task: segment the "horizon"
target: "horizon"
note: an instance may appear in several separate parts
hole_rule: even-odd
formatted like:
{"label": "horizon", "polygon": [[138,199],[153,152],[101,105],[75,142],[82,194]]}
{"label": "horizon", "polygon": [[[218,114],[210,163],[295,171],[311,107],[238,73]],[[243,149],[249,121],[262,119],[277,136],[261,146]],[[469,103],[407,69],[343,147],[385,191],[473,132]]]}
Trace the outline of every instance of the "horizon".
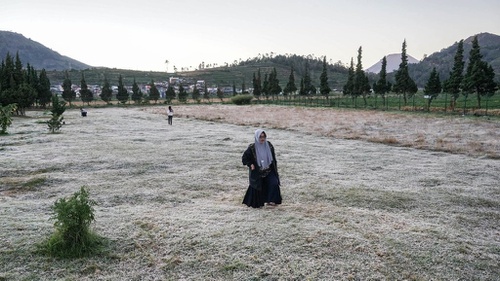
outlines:
{"label": "horizon", "polygon": [[[364,70],[375,64],[388,54],[400,53],[403,41],[407,41],[407,54],[419,60],[461,40],[482,33],[500,34],[500,18],[496,15],[500,8],[500,2],[491,0],[481,0],[472,5],[467,1],[406,1],[386,0],[376,3],[358,0],[347,3],[340,1],[314,0],[306,4],[281,0],[269,1],[257,0],[252,3],[233,2],[229,4],[221,0],[207,2],[194,0],[154,2],[138,9],[137,3],[122,3],[115,0],[104,3],[92,0],[87,2],[51,0],[42,3],[32,0],[23,0],[4,4],[0,13],[0,29],[18,33],[59,53],[91,66],[146,71],[172,72],[174,66],[191,70],[197,69],[200,64],[221,66],[265,54],[293,54],[301,56],[326,57],[328,62],[349,65],[351,57],[356,60],[358,47],[362,47],[362,61]],[[475,21],[463,21],[471,17]],[[41,12],[48,16],[40,17]]]}

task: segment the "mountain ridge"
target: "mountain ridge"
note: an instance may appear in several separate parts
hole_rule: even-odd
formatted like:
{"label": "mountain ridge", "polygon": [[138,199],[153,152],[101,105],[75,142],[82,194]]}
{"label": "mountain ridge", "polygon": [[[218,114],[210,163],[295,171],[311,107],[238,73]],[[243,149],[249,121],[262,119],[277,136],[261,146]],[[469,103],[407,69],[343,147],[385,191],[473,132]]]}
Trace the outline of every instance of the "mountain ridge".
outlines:
{"label": "mountain ridge", "polygon": [[91,67],[91,66],[66,56],[61,55],[57,52],[50,49],[40,43],[27,38],[21,34],[9,31],[0,31],[0,59],[4,60],[8,52],[14,58],[18,53],[22,64],[28,63],[36,69],[57,70],[69,70],[73,69],[78,70],[87,69]]}

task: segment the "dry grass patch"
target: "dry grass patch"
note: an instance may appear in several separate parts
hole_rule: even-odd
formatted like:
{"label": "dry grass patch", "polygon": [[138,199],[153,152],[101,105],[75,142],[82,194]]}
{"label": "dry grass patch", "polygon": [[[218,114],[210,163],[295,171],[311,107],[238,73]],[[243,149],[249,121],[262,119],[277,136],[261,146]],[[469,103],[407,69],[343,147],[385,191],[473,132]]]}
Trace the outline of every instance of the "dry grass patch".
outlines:
{"label": "dry grass patch", "polygon": [[[392,145],[399,145],[423,149],[444,151],[480,157],[488,157],[496,159],[500,157],[500,123],[497,118],[490,120],[484,117],[468,117],[423,115],[412,113],[354,110],[331,108],[312,108],[254,105],[245,106],[223,105],[192,105],[186,106],[178,105],[176,112],[177,116],[248,126],[293,130],[323,136],[355,140],[375,141],[397,139]],[[163,109],[148,109],[154,112],[163,113]],[[483,145],[473,145],[477,142]],[[447,145],[443,146],[444,141]]]}
{"label": "dry grass patch", "polygon": [[[425,119],[425,125],[420,125],[420,116],[364,112],[360,118],[353,120],[352,112],[340,110],[247,106],[194,106],[176,106],[173,126],[168,126],[162,108],[114,108],[90,109],[88,118],[81,118],[78,109],[65,112],[66,123],[60,134],[47,134],[45,125],[36,123],[37,112],[31,118],[15,119],[8,138],[1,138],[2,158],[0,165],[1,180],[9,178],[20,185],[34,179],[45,179],[36,190],[0,194],[0,279],[13,280],[411,280],[493,280],[500,275],[500,213],[499,160],[432,150],[433,141],[439,137],[452,144],[446,126],[462,126],[464,121]],[[56,199],[70,195],[83,185],[87,186],[91,196],[95,201],[95,231],[110,241],[107,251],[98,257],[72,260],[56,260],[34,254],[35,244],[51,234],[50,207]],[[256,123],[267,128],[269,139],[276,147],[284,204],[276,208],[250,209],[241,204],[248,180],[248,171],[241,163],[241,155],[253,138]],[[401,147],[414,141],[420,132],[429,148]],[[482,134],[471,126],[484,143],[495,143],[496,132]],[[344,139],[360,129],[358,141]],[[471,137],[471,133],[464,129],[460,134],[462,140]],[[351,132],[337,132],[335,123]],[[369,142],[367,138],[378,139],[383,143]],[[370,127],[362,128],[367,120]]]}

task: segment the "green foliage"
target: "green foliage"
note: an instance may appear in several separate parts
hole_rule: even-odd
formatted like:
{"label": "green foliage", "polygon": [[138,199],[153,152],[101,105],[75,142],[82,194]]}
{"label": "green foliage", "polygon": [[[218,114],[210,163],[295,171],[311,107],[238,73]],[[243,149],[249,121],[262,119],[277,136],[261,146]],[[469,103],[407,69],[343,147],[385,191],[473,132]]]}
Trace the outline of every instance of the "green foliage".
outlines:
{"label": "green foliage", "polygon": [[113,92],[110,84],[107,78],[104,78],[104,84],[101,91],[100,98],[105,102],[108,104],[109,104],[112,98],[112,96]]}
{"label": "green foliage", "polygon": [[1,129],[0,134],[5,134],[7,133],[7,129],[12,123],[12,115],[13,113],[16,109],[17,105],[15,104],[8,104],[10,105],[2,106],[0,104],[0,125]]}
{"label": "green foliage", "polygon": [[346,83],[343,87],[343,94],[347,96],[353,96],[354,90],[354,74],[355,76],[354,69],[354,63],[352,57],[351,59],[350,66],[348,70],[348,78]]}
{"label": "green foliage", "polygon": [[50,81],[44,68],[42,70],[39,77],[38,89],[38,94],[37,98],[38,104],[45,108],[47,104],[49,104],[51,100],[52,94],[50,88],[51,88]]}
{"label": "green foliage", "polygon": [[232,103],[236,104],[237,105],[246,105],[250,104],[253,98],[253,96],[248,94],[245,94],[241,95],[237,95],[232,97],[231,99]]}
{"label": "green foliage", "polygon": [[462,83],[464,94],[467,95],[470,93],[477,93],[477,101],[480,108],[481,106],[481,97],[487,95],[494,93],[497,89],[497,85],[494,81],[495,74],[493,69],[491,65],[486,62],[482,60],[482,56],[480,52],[480,47],[478,41],[477,36],[475,36],[472,42],[472,48],[470,52],[469,59],[469,63],[467,67],[466,73],[463,79],[463,85]]}
{"label": "green foliage", "polygon": [[284,95],[290,95],[296,91],[297,91],[297,88],[295,84],[294,68],[292,66],[291,69],[289,77],[288,82],[283,92],[284,92]]}
{"label": "green foliage", "polygon": [[433,68],[433,70],[430,75],[429,79],[425,87],[424,92],[428,97],[428,105],[427,107],[429,111],[432,100],[438,96],[442,89],[439,75],[436,70],[436,68]]}
{"label": "green foliage", "polygon": [[180,98],[178,98],[180,102],[186,103],[187,102],[188,94],[185,89],[181,84],[179,87],[179,92],[178,97]]}
{"label": "green foliage", "polygon": [[59,99],[57,95],[53,95],[52,98],[52,106],[51,113],[52,117],[51,118],[47,123],[50,132],[53,133],[60,130],[60,129],[64,123],[64,119],[62,115],[66,109],[64,101],[59,101]]}
{"label": "green foliage", "polygon": [[382,60],[382,64],[380,73],[379,74],[379,78],[373,88],[375,94],[382,95],[380,96],[385,97],[385,94],[389,92],[390,88],[390,84],[387,81],[387,73],[386,69],[387,65],[387,60],[385,56],[384,56]]}
{"label": "green foliage", "polygon": [[67,71],[65,73],[65,78],[62,85],[63,89],[63,91],[62,96],[65,101],[68,102],[70,107],[71,107],[71,102],[75,100],[76,98],[76,93],[72,88],[72,83],[70,79],[69,80],[69,75]]}
{"label": "green foliage", "polygon": [[116,97],[119,101],[121,104],[125,104],[128,100],[129,99],[129,95],[127,90],[124,85],[122,76],[120,74],[118,84],[118,91]]}
{"label": "green foliage", "polygon": [[196,85],[195,84],[192,94],[193,101],[194,100],[198,103],[200,103],[200,92]]}
{"label": "green foliage", "polygon": [[88,86],[85,80],[84,73],[83,71],[82,74],[81,84],[80,91],[80,95],[82,102],[86,102],[89,106],[90,104],[90,102],[94,99],[92,91],[89,88],[88,90]]}
{"label": "green foliage", "polygon": [[166,92],[166,102],[169,103],[174,99],[175,99],[176,95],[175,91],[173,87],[169,85]]}
{"label": "green foliage", "polygon": [[220,87],[218,87],[217,90],[216,94],[218,98],[222,101],[223,101],[224,95],[224,94]]}
{"label": "green foliage", "polygon": [[66,106],[65,107],[66,103],[64,101],[60,101],[58,96],[57,95],[53,95],[52,98],[52,107],[51,112],[53,115],[57,115],[60,116],[65,112]]}
{"label": "green foliage", "polygon": [[47,124],[51,133],[55,133],[60,130],[60,129],[64,123],[64,119],[63,116],[54,115],[53,114],[51,118],[48,122],[47,120]]}
{"label": "green foliage", "polygon": [[399,94],[403,94],[404,104],[406,107],[408,95],[413,95],[419,90],[416,84],[409,75],[408,68],[408,58],[406,52],[406,40],[403,41],[402,47],[401,62],[397,71],[395,75],[395,79],[396,81],[393,88],[393,91]]}
{"label": "green foliage", "polygon": [[151,80],[150,85],[149,99],[155,101],[156,104],[157,102],[160,97],[160,93],[158,89],[157,89],[153,80]]}
{"label": "green foliage", "polygon": [[140,104],[143,97],[143,94],[139,87],[137,83],[134,78],[134,80],[132,88],[132,94],[131,98],[136,104]]}
{"label": "green foliage", "polygon": [[253,85],[253,95],[258,99],[259,99],[262,93],[262,88],[261,75],[261,71],[259,67],[256,77],[255,73],[254,72],[252,81]]}
{"label": "green foliage", "polygon": [[90,230],[91,223],[95,220],[94,211],[95,201],[90,199],[88,192],[83,185],[79,191],[75,193],[68,199],[64,198],[58,199],[52,207],[53,213],[52,220],[55,220],[55,232],[46,242],[42,243],[40,249],[42,252],[51,256],[63,258],[76,258],[98,253],[102,250],[103,239],[95,234]]}
{"label": "green foliage", "polygon": [[326,55],[323,59],[323,68],[322,72],[320,76],[320,93],[327,98],[331,90],[328,84],[328,77],[327,70]]}

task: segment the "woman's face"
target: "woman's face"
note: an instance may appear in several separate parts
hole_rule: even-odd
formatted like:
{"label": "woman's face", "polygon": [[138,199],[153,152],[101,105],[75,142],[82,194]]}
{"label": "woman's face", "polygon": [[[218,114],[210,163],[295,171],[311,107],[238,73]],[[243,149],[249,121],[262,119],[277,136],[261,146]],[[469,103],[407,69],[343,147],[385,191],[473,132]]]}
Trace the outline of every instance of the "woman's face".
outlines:
{"label": "woman's face", "polygon": [[266,140],[266,135],[264,132],[260,134],[259,139],[259,143],[263,144]]}

